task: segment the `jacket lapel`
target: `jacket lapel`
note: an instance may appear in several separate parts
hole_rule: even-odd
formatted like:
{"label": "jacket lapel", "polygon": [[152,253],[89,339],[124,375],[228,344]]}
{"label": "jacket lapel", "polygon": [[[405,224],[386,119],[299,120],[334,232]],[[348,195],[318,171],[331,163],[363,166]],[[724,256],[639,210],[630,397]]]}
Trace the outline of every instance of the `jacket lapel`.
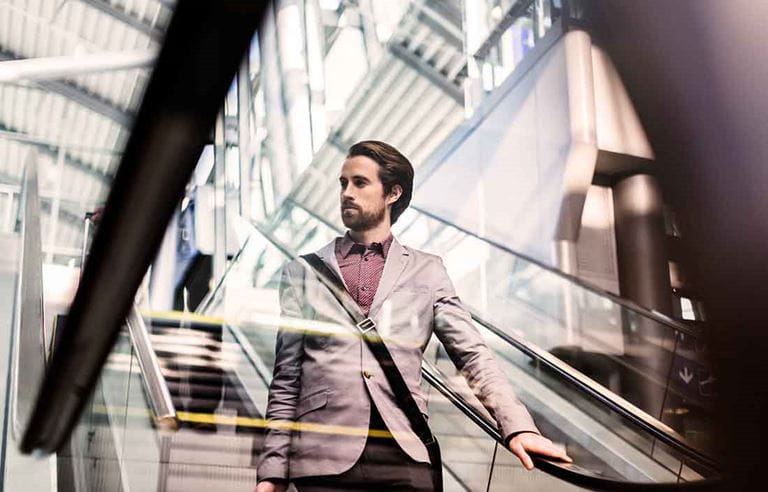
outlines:
{"label": "jacket lapel", "polygon": [[348,289],[348,287],[341,272],[335,252],[336,238],[319,250],[315,252],[331,269],[343,283],[346,289]]}
{"label": "jacket lapel", "polygon": [[370,308],[369,317],[373,318],[376,316],[384,301],[388,297],[406,266],[409,258],[409,252],[398,242],[396,238],[393,238],[378,287]]}

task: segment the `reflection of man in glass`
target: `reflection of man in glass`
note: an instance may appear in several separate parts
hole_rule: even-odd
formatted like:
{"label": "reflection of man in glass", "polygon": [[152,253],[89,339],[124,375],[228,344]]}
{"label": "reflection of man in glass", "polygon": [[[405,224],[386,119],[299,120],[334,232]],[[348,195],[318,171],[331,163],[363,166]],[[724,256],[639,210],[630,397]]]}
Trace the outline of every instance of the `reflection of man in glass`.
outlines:
{"label": "reflection of man in glass", "polygon": [[[317,253],[342,280],[364,314],[374,320],[420,409],[426,414],[426,399],[420,387],[422,353],[434,332],[457,367],[464,374],[471,388],[495,419],[509,447],[527,469],[532,469],[531,452],[568,460],[564,452],[540,435],[525,407],[515,397],[512,389],[458,298],[440,257],[401,246],[389,229],[410,203],[414,171],[409,161],[394,148],[382,142],[366,141],[352,145],[339,176],[342,220],[350,230]],[[290,479],[300,491],[339,490],[433,490],[426,448],[411,429],[375,357],[355,332],[305,332],[285,328],[278,333],[273,383],[270,388],[267,418],[285,424],[268,429],[258,471],[258,492],[284,490]],[[313,279],[313,272],[300,259],[285,266],[280,292],[283,315],[350,325],[350,321],[331,294]]]}

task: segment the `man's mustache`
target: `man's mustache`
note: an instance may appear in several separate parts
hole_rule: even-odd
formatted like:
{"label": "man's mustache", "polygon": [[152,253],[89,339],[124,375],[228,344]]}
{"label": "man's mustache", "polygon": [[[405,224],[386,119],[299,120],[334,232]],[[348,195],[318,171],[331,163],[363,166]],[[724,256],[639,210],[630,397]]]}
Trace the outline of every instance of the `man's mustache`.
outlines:
{"label": "man's mustache", "polygon": [[351,202],[343,202],[341,206],[342,209],[352,208],[358,210],[360,210],[360,207],[356,205]]}

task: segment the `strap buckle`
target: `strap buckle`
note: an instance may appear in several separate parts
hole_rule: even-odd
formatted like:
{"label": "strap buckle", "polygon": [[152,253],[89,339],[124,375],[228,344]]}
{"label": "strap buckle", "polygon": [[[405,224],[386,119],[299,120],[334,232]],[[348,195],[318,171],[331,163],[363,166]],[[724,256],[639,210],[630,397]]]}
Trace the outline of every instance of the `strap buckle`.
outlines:
{"label": "strap buckle", "polygon": [[369,318],[365,318],[365,319],[361,321],[355,325],[362,334],[366,334],[369,330],[375,329],[376,325],[375,325],[374,321]]}
{"label": "strap buckle", "polygon": [[437,442],[436,438],[434,434],[430,432],[429,437],[428,439],[423,439],[423,444],[426,446],[430,446],[436,444]]}

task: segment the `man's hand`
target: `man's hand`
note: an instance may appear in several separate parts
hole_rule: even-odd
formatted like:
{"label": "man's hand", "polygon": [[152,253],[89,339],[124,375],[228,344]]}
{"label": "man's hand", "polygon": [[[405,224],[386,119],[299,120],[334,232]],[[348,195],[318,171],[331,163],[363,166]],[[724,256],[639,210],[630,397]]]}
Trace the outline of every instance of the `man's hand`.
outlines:
{"label": "man's hand", "polygon": [[533,469],[534,465],[529,453],[532,453],[548,457],[559,459],[569,463],[573,460],[566,454],[565,450],[555,445],[548,439],[538,434],[531,432],[525,432],[517,435],[512,438],[509,443],[509,447],[513,454],[515,454],[527,470]]}
{"label": "man's hand", "polygon": [[258,483],[255,492],[285,492],[287,489],[287,485],[280,483],[275,483],[265,480]]}

